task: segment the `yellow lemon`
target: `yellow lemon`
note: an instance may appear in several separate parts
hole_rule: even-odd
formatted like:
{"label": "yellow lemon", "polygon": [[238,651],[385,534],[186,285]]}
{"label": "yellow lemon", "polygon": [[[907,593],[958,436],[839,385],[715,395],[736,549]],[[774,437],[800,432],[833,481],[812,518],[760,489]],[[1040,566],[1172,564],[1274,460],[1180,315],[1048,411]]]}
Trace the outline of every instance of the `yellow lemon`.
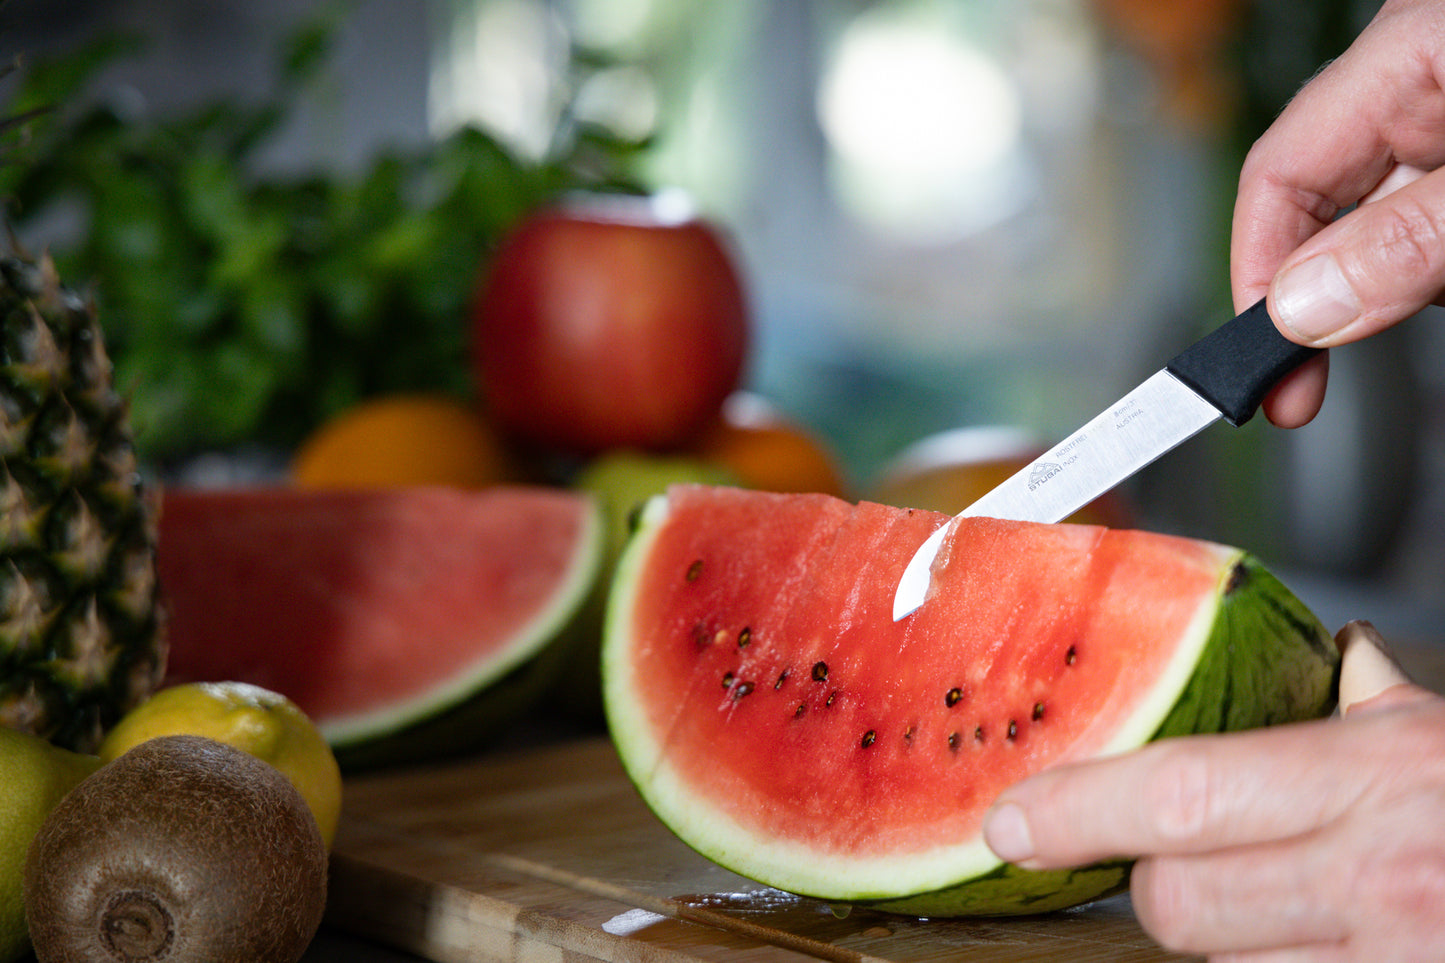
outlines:
{"label": "yellow lemon", "polygon": [[333,751],[311,720],[286,696],[252,684],[236,682],[199,682],[179,684],[162,689],[125,715],[101,743],[100,759],[107,763],[139,743],[163,735],[195,735],[208,737],[242,750],[273,765],[289,778],[310,806],[328,850],[334,838],[341,806],[341,775]]}
{"label": "yellow lemon", "polygon": [[98,768],[99,759],[56,747],[37,736],[0,726],[0,962],[22,959],[29,945],[23,902],[23,880],[26,855],[32,840],[50,811],[70,789]]}

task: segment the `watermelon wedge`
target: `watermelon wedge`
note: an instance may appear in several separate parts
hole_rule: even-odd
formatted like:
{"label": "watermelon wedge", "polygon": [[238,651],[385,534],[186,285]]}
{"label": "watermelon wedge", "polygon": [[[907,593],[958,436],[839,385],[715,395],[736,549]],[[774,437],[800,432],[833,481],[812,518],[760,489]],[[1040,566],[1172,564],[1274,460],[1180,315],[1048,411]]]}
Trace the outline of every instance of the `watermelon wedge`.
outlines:
{"label": "watermelon wedge", "polygon": [[305,491],[283,487],[220,490],[169,489],[162,498],[157,567],[169,611],[170,681],[238,680],[255,683],[286,695],[315,721],[345,766],[410,761],[464,751],[495,737],[497,727],[543,689],[560,659],[542,657],[578,613],[597,575],[601,554],[601,516],[592,498],[567,490],[520,486],[471,490],[425,487],[383,490]]}
{"label": "watermelon wedge", "polygon": [[996,796],[1012,782],[1052,764],[1124,750],[1164,736],[1237,729],[1320,716],[1332,708],[1339,658],[1331,636],[1295,597],[1245,552],[1191,539],[1081,525],[1041,525],[982,518],[962,521],[941,553],[929,602],[907,620],[892,622],[891,603],[898,577],[915,549],[947,516],[813,495],[782,495],[703,486],[675,486],[649,503],[617,572],[609,602],[603,654],[605,700],[611,732],[626,770],[651,808],[682,840],[724,867],[784,891],[924,916],[1036,913],[1077,905],[1118,890],[1127,882],[1127,863],[1071,871],[1031,872],[1001,863],[981,840],[981,819]]}

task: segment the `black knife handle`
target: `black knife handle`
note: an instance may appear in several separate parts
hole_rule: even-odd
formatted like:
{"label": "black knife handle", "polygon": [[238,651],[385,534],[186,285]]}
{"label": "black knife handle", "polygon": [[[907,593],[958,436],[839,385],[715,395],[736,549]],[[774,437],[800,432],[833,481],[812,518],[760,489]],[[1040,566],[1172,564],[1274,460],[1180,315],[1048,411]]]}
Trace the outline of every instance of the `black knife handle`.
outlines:
{"label": "black knife handle", "polygon": [[1261,300],[1240,315],[1211,332],[1175,357],[1164,368],[1217,408],[1232,425],[1239,426],[1251,418],[1270,389],[1288,373],[1323,350],[1299,345],[1281,336],[1267,312],[1265,299]]}

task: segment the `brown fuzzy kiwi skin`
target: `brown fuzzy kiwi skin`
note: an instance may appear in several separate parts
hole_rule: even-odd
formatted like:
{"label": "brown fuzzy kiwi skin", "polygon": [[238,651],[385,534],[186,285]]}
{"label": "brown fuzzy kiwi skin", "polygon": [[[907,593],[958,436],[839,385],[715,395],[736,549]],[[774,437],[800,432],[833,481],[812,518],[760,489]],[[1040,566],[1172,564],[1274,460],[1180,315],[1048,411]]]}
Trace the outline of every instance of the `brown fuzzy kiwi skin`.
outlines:
{"label": "brown fuzzy kiwi skin", "polygon": [[303,955],[321,922],[327,887],[327,853],[310,808],[288,779],[274,767],[224,743],[196,736],[167,736],[142,743],[85,779],[54,809],[31,844],[25,867],[24,897],[28,927],[39,963],[190,963],[294,963]]}

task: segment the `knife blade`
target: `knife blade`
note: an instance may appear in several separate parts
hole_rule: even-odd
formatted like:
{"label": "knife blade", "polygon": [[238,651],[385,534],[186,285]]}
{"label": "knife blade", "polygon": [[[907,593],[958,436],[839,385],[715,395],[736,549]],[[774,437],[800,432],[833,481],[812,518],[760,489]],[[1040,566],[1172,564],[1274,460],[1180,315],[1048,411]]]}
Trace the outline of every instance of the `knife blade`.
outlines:
{"label": "knife blade", "polygon": [[[1287,374],[1321,351],[1293,343],[1278,333],[1262,299],[1240,315],[1210,332],[1088,423],[954,517],[987,516],[1023,521],[1058,522],[1220,419],[1237,427],[1250,420],[1268,391]],[[946,522],[933,532],[912,557],[897,585],[892,613],[895,621],[913,613],[926,599],[933,563],[952,523]]]}

